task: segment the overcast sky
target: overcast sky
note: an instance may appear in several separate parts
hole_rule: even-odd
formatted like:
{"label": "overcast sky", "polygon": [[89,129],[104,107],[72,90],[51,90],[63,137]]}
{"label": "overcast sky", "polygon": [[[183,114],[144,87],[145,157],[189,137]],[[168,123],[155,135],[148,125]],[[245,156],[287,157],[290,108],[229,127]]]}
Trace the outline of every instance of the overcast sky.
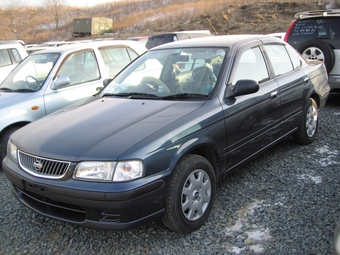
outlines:
{"label": "overcast sky", "polygon": [[[118,0],[64,0],[64,2],[66,5],[83,7],[88,7],[103,3],[109,2],[120,1]],[[9,3],[17,3],[21,5],[34,6],[42,6],[44,2],[43,0],[32,0],[28,1],[22,0],[0,0],[0,7],[5,7],[9,5],[11,4]]]}

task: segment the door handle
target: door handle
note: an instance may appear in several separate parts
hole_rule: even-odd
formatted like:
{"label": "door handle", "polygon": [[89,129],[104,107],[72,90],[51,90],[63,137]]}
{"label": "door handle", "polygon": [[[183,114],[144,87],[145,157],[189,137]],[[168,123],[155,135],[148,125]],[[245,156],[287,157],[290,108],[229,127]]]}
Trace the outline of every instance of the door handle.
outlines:
{"label": "door handle", "polygon": [[275,91],[271,93],[271,98],[276,98],[278,94],[278,93],[279,92]]}
{"label": "door handle", "polygon": [[309,79],[307,76],[306,78],[304,78],[303,82],[306,83],[310,80]]}

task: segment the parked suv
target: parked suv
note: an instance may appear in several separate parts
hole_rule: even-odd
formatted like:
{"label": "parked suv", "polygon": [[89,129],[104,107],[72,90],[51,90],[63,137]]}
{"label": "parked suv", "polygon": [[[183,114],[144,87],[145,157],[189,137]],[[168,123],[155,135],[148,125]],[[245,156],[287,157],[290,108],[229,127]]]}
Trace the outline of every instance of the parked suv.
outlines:
{"label": "parked suv", "polygon": [[149,37],[146,43],[146,47],[149,49],[167,43],[182,40],[203,37],[213,36],[210,32],[209,30],[194,30],[190,31],[186,31],[170,32],[151,35]]}
{"label": "parked suv", "polygon": [[340,13],[340,9],[332,9],[330,10],[321,10],[300,12],[295,15],[295,19],[289,27],[286,33],[284,40],[293,46],[299,52],[300,52],[305,59],[320,60],[324,61],[326,67],[329,74],[329,79],[331,90],[340,90]]}
{"label": "parked suv", "polygon": [[[10,74],[3,82],[0,86],[0,160],[6,155],[6,147],[9,136],[15,131],[25,125],[66,106],[92,96],[102,87],[105,79],[111,79],[127,65],[140,55],[148,50],[139,42],[115,40],[117,41],[100,41],[85,43],[74,44],[60,47],[49,47],[49,49],[39,51],[31,54],[22,61]],[[60,125],[67,125],[67,123],[60,123]]]}
{"label": "parked suv", "polygon": [[0,43],[0,84],[9,74],[17,65],[21,60],[25,58],[28,54],[21,43],[7,43],[4,42]]}

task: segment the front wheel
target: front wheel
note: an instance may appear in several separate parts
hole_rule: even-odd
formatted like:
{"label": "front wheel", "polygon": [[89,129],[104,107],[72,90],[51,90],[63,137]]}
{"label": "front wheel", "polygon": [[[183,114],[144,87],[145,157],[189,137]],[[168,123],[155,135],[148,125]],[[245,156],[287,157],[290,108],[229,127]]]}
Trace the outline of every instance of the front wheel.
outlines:
{"label": "front wheel", "polygon": [[165,211],[165,215],[162,220],[167,227],[176,232],[183,233],[189,233],[198,229],[205,223],[212,209],[215,198],[216,188],[216,178],[213,168],[207,159],[198,155],[187,155],[179,164],[175,169],[170,183],[166,201]]}
{"label": "front wheel", "polygon": [[303,112],[303,120],[299,127],[297,131],[294,135],[294,139],[299,143],[305,145],[312,143],[315,139],[317,131],[318,125],[318,107],[314,99],[310,98],[309,99],[307,103]]}

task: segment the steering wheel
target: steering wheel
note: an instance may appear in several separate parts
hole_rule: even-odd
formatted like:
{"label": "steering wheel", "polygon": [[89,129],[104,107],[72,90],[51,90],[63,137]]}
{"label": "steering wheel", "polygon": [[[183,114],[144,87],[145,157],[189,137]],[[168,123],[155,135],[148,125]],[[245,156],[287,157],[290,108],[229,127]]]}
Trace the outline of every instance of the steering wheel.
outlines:
{"label": "steering wheel", "polygon": [[145,84],[147,85],[154,90],[158,90],[159,87],[162,86],[165,93],[171,93],[169,89],[161,80],[151,76],[146,76],[141,80],[140,84]]}
{"label": "steering wheel", "polygon": [[38,79],[32,76],[28,75],[26,78],[26,83],[27,87],[35,89],[38,89],[41,85],[41,84]]}

